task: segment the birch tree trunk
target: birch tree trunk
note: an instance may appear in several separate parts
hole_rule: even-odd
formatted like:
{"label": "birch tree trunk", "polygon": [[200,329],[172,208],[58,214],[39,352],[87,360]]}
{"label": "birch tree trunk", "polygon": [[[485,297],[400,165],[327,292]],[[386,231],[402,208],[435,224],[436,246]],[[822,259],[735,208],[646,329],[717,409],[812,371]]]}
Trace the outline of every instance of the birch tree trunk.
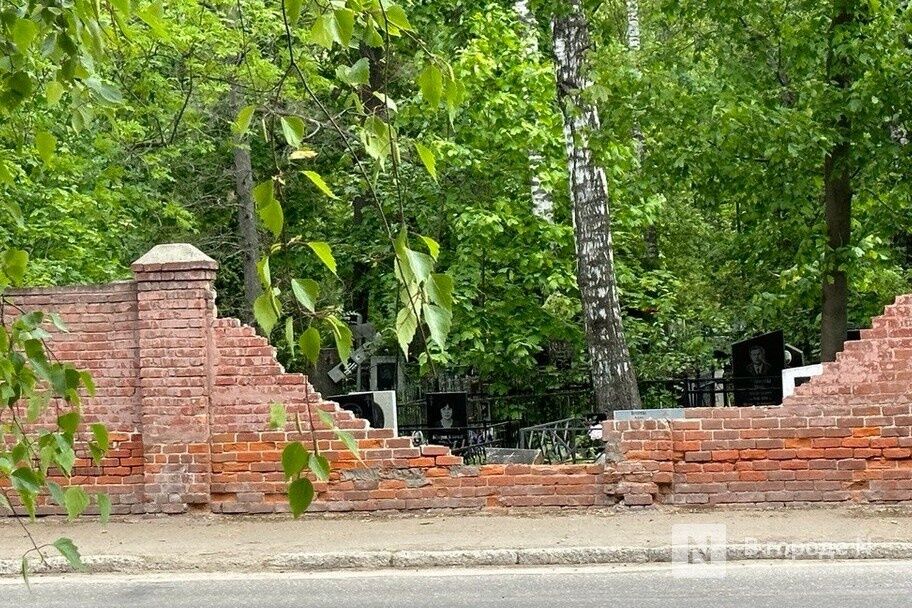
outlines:
{"label": "birch tree trunk", "polygon": [[[639,5],[638,0],[625,0],[627,27],[627,45],[629,50],[634,56],[634,61],[641,48],[641,36],[639,16]],[[646,263],[649,268],[658,268],[659,258],[658,233],[655,224],[650,224],[644,234],[644,247],[646,255]],[[638,121],[634,118],[633,129],[633,136],[637,161],[637,167],[641,168],[644,155],[644,137]]]}
{"label": "birch tree trunk", "polygon": [[[534,150],[529,150],[528,155],[531,179],[530,180],[531,196],[533,204],[533,213],[537,216],[548,221],[553,221],[553,200],[550,193],[546,191],[542,185],[539,175],[544,163],[542,155]],[[528,6],[528,0],[517,0],[514,5],[514,9],[523,28],[522,35],[525,55],[527,60],[537,62],[541,59],[536,32],[536,22]]]}
{"label": "birch tree trunk", "polygon": [[588,142],[589,134],[600,128],[596,110],[580,96],[588,84],[584,72],[585,54],[589,47],[588,25],[579,0],[567,0],[568,10],[566,14],[555,17],[553,23],[553,44],[556,67],[558,96],[563,115],[577,256],[577,279],[580,292],[597,406],[601,411],[610,412],[619,409],[635,409],[641,406],[635,375],[624,336],[615,275],[606,178],[604,171],[595,164]]}
{"label": "birch tree trunk", "polygon": [[[244,137],[240,136],[235,139],[233,151],[235,190],[237,209],[238,230],[243,263],[244,292],[248,311],[252,311],[254,302],[262,291],[256,266],[260,256],[260,245],[252,194],[253,180],[251,158],[248,143]],[[237,115],[242,106],[240,89],[236,84],[232,84],[230,92],[230,105],[232,117]]]}

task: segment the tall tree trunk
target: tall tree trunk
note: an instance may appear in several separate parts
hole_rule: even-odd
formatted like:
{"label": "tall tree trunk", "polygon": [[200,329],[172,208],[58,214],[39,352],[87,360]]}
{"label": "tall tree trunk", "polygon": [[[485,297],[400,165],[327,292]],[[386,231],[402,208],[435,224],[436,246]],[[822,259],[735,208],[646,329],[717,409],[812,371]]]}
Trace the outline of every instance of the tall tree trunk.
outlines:
{"label": "tall tree trunk", "polygon": [[[635,59],[641,49],[641,36],[639,16],[639,5],[638,0],[626,0],[625,4],[627,27],[626,32],[628,49],[633,54]],[[650,224],[644,234],[644,246],[646,254],[646,263],[649,268],[657,268],[659,255],[658,238],[658,232],[655,224]],[[634,118],[633,135],[638,168],[642,166],[644,151],[644,137],[638,121]]]}
{"label": "tall tree trunk", "polygon": [[579,0],[567,0],[568,8],[566,14],[555,17],[552,24],[558,95],[563,117],[577,255],[577,278],[580,291],[597,407],[603,412],[641,407],[635,375],[624,336],[615,275],[606,177],[604,171],[595,164],[588,142],[589,135],[600,127],[596,110],[582,98],[581,93],[588,85],[584,72],[585,54],[589,47],[587,23]]}
{"label": "tall tree trunk", "polygon": [[[530,182],[531,196],[533,204],[533,213],[537,216],[548,221],[553,221],[553,200],[549,192],[544,189],[539,176],[545,160],[538,151],[530,149],[528,153],[528,161],[531,178]],[[533,15],[528,6],[528,0],[517,0],[514,5],[514,9],[523,28],[522,34],[525,55],[527,60],[537,63],[540,59],[540,54],[537,36],[537,26]]]}
{"label": "tall tree trunk", "polygon": [[[851,209],[853,194],[851,179],[852,169],[851,146],[851,119],[844,113],[838,117],[836,127],[837,139],[825,157],[823,166],[825,219],[827,236],[827,248],[824,260],[821,325],[821,360],[834,361],[837,353],[843,349],[847,331],[848,287],[846,272],[839,268],[838,252],[850,243],[851,231]],[[854,0],[836,0],[837,10],[830,31],[830,44],[827,57],[827,74],[840,92],[847,92],[852,83],[849,61],[844,51],[833,47],[844,43],[845,30],[855,21]]]}
{"label": "tall tree trunk", "polygon": [[[249,145],[245,137],[239,136],[235,138],[233,154],[234,160],[235,192],[237,204],[237,219],[243,263],[244,291],[248,311],[252,311],[254,302],[261,292],[261,287],[257,269],[257,265],[261,252],[252,194],[253,180],[251,160]],[[230,92],[230,105],[232,116],[236,116],[242,106],[241,93],[237,84],[232,84]]]}

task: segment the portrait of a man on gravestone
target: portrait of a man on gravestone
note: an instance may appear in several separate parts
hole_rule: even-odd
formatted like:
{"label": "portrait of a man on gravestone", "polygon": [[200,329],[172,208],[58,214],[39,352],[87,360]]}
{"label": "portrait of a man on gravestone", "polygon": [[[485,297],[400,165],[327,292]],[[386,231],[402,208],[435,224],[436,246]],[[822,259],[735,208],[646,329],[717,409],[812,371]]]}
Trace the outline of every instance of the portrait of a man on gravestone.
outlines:
{"label": "portrait of a man on gravestone", "polygon": [[747,367],[747,374],[756,377],[764,377],[769,375],[771,368],[770,364],[766,360],[766,352],[762,345],[755,344],[750,347],[749,352],[750,361]]}
{"label": "portrait of a man on gravestone", "polygon": [[741,406],[756,405],[778,405],[782,399],[781,376],[785,363],[785,345],[783,331],[774,331],[732,344],[732,366],[735,378],[734,385],[735,405]]}

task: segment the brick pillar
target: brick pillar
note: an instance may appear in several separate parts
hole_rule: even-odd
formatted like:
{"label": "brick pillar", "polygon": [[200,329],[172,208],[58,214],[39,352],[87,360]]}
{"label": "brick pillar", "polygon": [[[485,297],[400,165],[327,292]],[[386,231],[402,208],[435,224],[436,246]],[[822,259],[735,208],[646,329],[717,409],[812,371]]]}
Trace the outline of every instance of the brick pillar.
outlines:
{"label": "brick pillar", "polygon": [[131,265],[137,286],[139,379],[144,456],[145,512],[183,513],[192,505],[208,505],[210,472],[209,415],[211,388],[211,326],[215,315],[213,282],[218,264],[193,246],[186,244],[168,244],[155,247]]}

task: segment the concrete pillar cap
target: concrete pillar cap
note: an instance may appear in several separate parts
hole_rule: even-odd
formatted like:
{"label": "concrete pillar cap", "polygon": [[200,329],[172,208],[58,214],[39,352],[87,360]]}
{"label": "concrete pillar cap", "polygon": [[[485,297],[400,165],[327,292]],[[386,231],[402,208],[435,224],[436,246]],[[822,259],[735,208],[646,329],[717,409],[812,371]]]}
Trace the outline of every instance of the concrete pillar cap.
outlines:
{"label": "concrete pillar cap", "polygon": [[215,270],[219,267],[217,262],[194,246],[187,243],[158,244],[131,264],[131,269],[135,272],[147,272],[181,270]]}

